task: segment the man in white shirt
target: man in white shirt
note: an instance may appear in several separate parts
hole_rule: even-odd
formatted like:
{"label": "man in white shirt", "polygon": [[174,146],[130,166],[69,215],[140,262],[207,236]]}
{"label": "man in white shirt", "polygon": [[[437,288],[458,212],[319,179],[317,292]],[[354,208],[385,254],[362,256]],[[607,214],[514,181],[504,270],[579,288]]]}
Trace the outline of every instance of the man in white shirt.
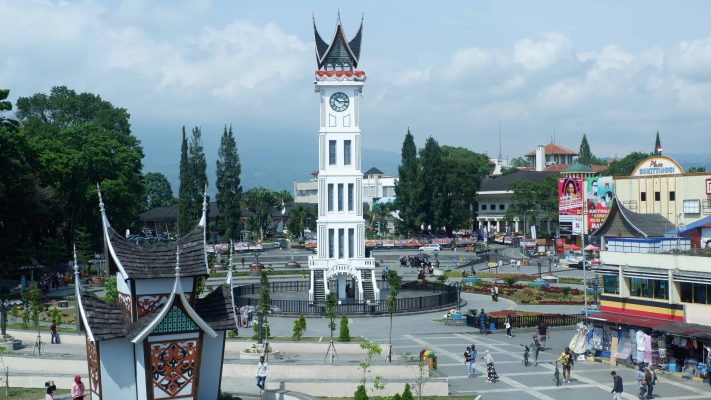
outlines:
{"label": "man in white shirt", "polygon": [[258,393],[262,394],[265,388],[265,383],[267,375],[268,369],[268,364],[265,360],[265,356],[260,356],[260,362],[258,365],[258,370],[256,375],[257,383],[258,388],[259,386],[260,392]]}

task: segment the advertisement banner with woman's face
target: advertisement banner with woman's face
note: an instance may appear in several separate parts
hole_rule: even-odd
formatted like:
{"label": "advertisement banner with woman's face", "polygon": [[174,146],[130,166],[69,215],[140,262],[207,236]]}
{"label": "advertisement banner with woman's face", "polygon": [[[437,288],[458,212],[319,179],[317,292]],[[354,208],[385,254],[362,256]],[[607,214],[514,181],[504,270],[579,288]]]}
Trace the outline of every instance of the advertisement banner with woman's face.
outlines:
{"label": "advertisement banner with woman's face", "polygon": [[558,183],[559,203],[559,220],[560,232],[563,234],[579,234],[582,226],[582,221],[583,201],[582,190],[583,178],[561,178]]}

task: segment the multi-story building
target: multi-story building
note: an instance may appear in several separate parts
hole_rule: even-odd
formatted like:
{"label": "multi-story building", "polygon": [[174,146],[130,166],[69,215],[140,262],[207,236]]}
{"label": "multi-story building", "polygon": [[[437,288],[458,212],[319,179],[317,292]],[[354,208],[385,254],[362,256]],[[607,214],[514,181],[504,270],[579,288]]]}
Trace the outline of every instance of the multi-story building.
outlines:
{"label": "multi-story building", "polygon": [[535,149],[525,154],[524,157],[528,158],[530,162],[535,168],[535,170],[540,171],[544,170],[545,167],[557,164],[561,164],[569,166],[573,163],[573,158],[578,155],[576,152],[554,143],[550,143],[544,146],[539,146]]}
{"label": "multi-story building", "polygon": [[[363,174],[362,187],[362,200],[372,207],[374,201],[393,201],[395,198],[395,187],[397,183],[397,177],[385,175],[382,171],[374,166]],[[295,203],[318,203],[318,171],[311,173],[312,177],[308,182],[294,182],[293,194]]]}

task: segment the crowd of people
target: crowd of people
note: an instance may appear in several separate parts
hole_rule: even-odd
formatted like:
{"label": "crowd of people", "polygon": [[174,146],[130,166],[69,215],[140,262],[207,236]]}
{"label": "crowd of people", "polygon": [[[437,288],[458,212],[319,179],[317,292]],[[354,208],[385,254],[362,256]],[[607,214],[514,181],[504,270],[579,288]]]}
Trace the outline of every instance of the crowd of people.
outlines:
{"label": "crowd of people", "polygon": [[412,256],[414,255],[400,256],[399,261],[401,267],[409,267],[413,270],[418,270],[418,279],[420,280],[425,279],[428,274],[432,274],[434,271],[432,264],[429,258],[424,254],[419,254]]}
{"label": "crowd of people", "polygon": [[38,287],[43,295],[48,294],[50,290],[66,286],[72,282],[72,278],[71,274],[67,273],[47,273],[42,276],[39,282]]}

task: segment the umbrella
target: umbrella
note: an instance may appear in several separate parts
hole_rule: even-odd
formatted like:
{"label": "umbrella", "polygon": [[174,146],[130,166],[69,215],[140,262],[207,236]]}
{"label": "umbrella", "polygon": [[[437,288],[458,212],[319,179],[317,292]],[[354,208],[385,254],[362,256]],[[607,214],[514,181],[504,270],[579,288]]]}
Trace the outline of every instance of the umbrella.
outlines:
{"label": "umbrella", "polygon": [[599,248],[591,244],[590,244],[583,249],[586,251],[598,251],[599,249]]}
{"label": "umbrella", "polygon": [[569,250],[573,251],[577,251],[580,250],[580,247],[574,244],[572,244],[571,246],[570,244]]}

